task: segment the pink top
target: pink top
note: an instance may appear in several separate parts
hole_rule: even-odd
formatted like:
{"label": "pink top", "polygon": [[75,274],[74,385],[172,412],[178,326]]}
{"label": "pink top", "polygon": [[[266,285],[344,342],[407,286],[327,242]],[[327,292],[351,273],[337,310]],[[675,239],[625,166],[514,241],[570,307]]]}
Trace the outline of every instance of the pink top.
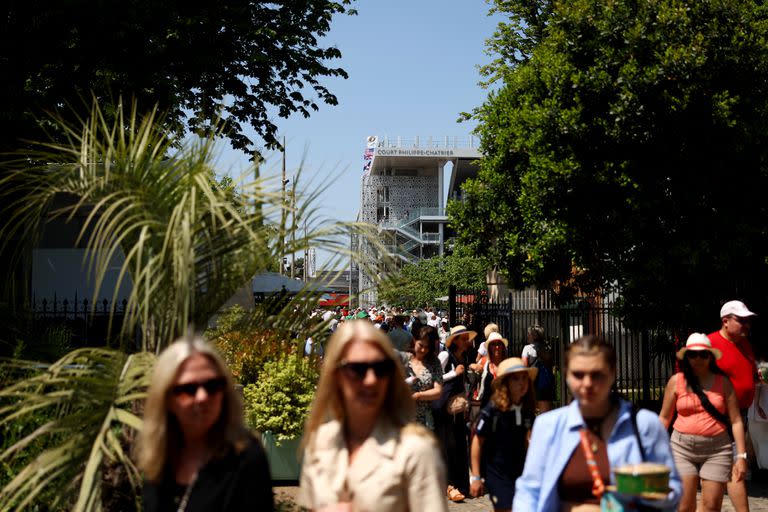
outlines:
{"label": "pink top", "polygon": [[[715,419],[704,409],[698,396],[692,391],[688,391],[686,379],[681,371],[677,375],[677,398],[676,402],[677,418],[674,424],[674,429],[681,433],[685,434],[712,437],[722,434],[726,431],[726,426]],[[723,386],[724,376],[716,374],[711,390],[704,390],[705,394],[716,409],[724,414],[726,413],[726,400],[724,395]]]}

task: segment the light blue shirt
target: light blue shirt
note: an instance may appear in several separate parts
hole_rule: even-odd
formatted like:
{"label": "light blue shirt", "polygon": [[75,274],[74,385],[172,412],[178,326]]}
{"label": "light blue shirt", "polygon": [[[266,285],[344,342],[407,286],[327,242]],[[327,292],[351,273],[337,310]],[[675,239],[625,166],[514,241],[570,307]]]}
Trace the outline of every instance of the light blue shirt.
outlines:
{"label": "light blue shirt", "polygon": [[[578,401],[573,401],[570,405],[541,415],[534,422],[523,473],[516,481],[516,489],[512,510],[536,512],[561,510],[557,487],[558,481],[580,440],[579,430],[584,427],[584,422],[578,407]],[[670,479],[670,491],[666,500],[654,501],[641,500],[643,504],[663,510],[675,510],[681,496],[681,481],[675,466],[667,433],[656,414],[647,410],[639,410],[636,416],[639,436],[646,454],[646,462],[660,463],[672,468]],[[615,468],[625,464],[643,462],[631,421],[631,403],[621,400],[617,421],[608,440],[607,449],[610,467]],[[615,485],[615,479],[611,473],[611,483]]]}

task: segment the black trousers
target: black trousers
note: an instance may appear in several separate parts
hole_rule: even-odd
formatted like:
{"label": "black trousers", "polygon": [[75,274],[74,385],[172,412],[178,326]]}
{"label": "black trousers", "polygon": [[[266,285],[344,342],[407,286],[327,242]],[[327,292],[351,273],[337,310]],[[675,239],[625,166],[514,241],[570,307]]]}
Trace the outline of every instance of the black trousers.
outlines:
{"label": "black trousers", "polygon": [[439,411],[433,410],[435,425],[435,433],[440,445],[447,471],[447,478],[448,484],[454,486],[465,496],[469,497],[468,431],[464,414],[452,416],[443,410]]}

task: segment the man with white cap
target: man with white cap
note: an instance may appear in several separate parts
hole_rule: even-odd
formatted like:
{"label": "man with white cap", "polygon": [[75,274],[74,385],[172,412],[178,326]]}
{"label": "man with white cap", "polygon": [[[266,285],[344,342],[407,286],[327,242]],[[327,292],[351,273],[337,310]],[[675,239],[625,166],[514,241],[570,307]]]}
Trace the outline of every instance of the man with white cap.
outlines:
{"label": "man with white cap", "polygon": [[[742,301],[732,300],[723,305],[720,312],[721,322],[721,329],[708,335],[713,347],[722,352],[722,357],[716,361],[717,366],[727,375],[733,386],[746,427],[746,411],[751,406],[755,393],[756,364],[754,354],[748,338],[753,317],[757,316],[755,312],[750,311]],[[749,511],[745,480],[737,482],[729,481],[727,485],[727,492],[737,512]],[[736,453],[735,457],[747,459],[747,453]]]}

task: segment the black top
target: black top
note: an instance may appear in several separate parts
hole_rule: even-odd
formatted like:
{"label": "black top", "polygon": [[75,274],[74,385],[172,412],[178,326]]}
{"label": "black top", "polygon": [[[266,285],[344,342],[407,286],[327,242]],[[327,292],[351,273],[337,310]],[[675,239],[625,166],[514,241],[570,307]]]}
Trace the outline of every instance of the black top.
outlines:
{"label": "black top", "polygon": [[[466,372],[448,381],[444,381],[440,396],[438,399],[431,402],[432,411],[443,412],[448,401],[452,396],[461,395],[467,397],[467,392],[465,385]],[[444,370],[444,374],[453,370],[459,365],[465,365],[465,371],[467,367],[466,361],[457,359],[454,353],[448,350],[448,359]]]}
{"label": "black top", "polygon": [[[251,438],[249,445],[240,453],[231,452],[223,457],[209,461],[200,471],[191,491],[185,512],[201,512],[208,511],[225,512],[245,510],[273,510],[274,506],[269,467],[263,447],[257,439]],[[180,501],[186,490],[186,486],[177,484],[171,475],[158,484],[145,481],[143,492],[143,507],[146,512],[176,512]]]}
{"label": "black top", "polygon": [[481,409],[486,407],[489,404],[491,396],[493,395],[492,383],[495,378],[493,374],[489,369],[486,374],[484,379],[483,386],[483,394],[480,399],[480,403]]}
{"label": "black top", "polygon": [[476,434],[484,440],[482,452],[481,469],[482,476],[486,476],[490,473],[513,480],[522,474],[527,451],[527,435],[533,424],[534,415],[523,410],[521,412],[521,423],[517,424],[515,410],[501,411],[490,403],[482,409],[477,424]]}

